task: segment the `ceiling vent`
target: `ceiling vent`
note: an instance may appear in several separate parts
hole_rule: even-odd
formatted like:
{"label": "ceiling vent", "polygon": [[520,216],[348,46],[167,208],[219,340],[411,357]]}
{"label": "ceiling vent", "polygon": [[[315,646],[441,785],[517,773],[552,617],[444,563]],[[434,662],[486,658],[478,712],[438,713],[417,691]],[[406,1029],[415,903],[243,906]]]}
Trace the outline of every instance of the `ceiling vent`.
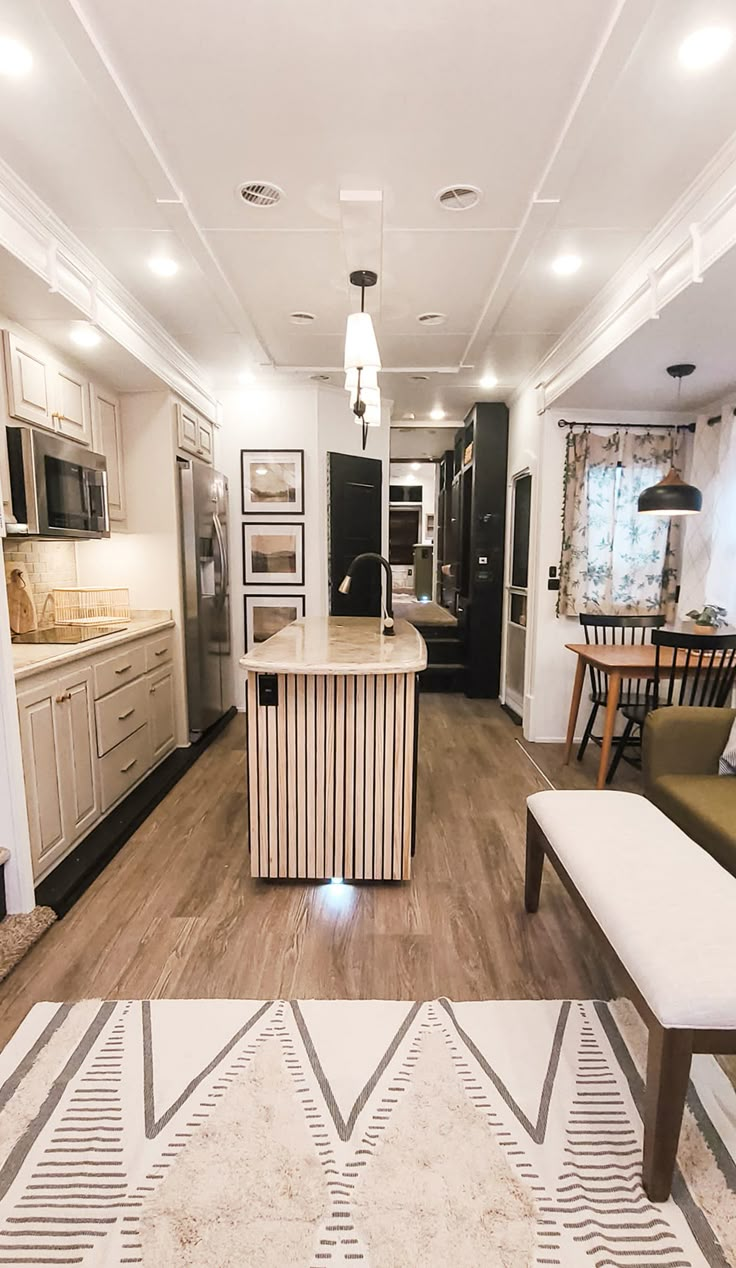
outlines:
{"label": "ceiling vent", "polygon": [[462,212],[477,206],[481,199],[482,194],[480,189],[471,185],[456,185],[443,188],[436,195],[437,200],[445,210],[453,212]]}
{"label": "ceiling vent", "polygon": [[447,319],[446,314],[435,312],[428,312],[417,315],[417,321],[424,326],[438,326],[444,324]]}
{"label": "ceiling vent", "polygon": [[303,311],[296,311],[289,314],[289,319],[293,324],[302,326],[311,324],[315,319],[315,315],[311,313]]}
{"label": "ceiling vent", "polygon": [[265,208],[271,207],[279,203],[284,196],[284,191],[278,186],[270,182],[251,181],[243,184],[239,187],[239,195],[244,202],[251,206]]}

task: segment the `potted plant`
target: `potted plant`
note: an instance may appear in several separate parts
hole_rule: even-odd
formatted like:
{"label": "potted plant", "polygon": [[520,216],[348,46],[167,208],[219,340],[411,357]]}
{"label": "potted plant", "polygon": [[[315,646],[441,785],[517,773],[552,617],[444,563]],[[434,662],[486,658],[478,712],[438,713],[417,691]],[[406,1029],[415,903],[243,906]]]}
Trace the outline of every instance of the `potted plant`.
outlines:
{"label": "potted plant", "polygon": [[686,613],[687,617],[694,621],[694,633],[702,635],[711,635],[716,633],[719,628],[726,625],[726,609],[715,604],[705,604],[701,610],[694,609]]}

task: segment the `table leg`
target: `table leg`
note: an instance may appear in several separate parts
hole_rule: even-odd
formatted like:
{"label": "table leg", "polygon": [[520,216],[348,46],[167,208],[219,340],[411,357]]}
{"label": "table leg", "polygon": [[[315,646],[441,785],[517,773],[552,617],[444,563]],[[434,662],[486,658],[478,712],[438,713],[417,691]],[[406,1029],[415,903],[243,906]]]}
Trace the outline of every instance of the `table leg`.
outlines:
{"label": "table leg", "polygon": [[586,665],[582,657],[578,656],[576,671],[570,706],[564,762],[565,766],[569,763],[573,745],[575,731],[586,671]]}
{"label": "table leg", "polygon": [[611,673],[608,680],[606,713],[603,733],[597,782],[597,789],[604,789],[609,764],[621,686],[621,673]]}

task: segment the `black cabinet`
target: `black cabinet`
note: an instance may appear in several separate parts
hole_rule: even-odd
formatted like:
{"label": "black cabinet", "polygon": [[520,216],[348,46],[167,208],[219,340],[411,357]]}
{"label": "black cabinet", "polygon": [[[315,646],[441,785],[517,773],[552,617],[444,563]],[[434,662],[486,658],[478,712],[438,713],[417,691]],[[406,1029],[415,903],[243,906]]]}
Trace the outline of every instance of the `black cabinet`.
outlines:
{"label": "black cabinet", "polygon": [[507,482],[508,410],[503,403],[480,403],[473,408],[457,438],[454,460],[461,454],[462,465],[453,478],[453,490],[456,494],[459,516],[459,556],[456,613],[464,631],[466,652],[466,694],[471,697],[494,698],[499,695],[503,602],[506,489]]}

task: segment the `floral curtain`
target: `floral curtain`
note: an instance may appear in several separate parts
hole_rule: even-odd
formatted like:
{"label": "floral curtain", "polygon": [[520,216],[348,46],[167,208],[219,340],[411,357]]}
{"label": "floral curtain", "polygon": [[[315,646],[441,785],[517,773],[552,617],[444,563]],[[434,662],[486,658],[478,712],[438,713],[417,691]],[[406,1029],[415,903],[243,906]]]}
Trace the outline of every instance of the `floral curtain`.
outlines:
{"label": "floral curtain", "polygon": [[669,620],[675,616],[680,547],[680,519],[638,514],[638,494],[665,476],[673,459],[676,466],[682,447],[681,433],[640,433],[626,428],[604,437],[586,430],[581,433],[569,432],[567,440],[564,485],[563,531],[558,615],[593,613],[626,615],[665,613]]}

